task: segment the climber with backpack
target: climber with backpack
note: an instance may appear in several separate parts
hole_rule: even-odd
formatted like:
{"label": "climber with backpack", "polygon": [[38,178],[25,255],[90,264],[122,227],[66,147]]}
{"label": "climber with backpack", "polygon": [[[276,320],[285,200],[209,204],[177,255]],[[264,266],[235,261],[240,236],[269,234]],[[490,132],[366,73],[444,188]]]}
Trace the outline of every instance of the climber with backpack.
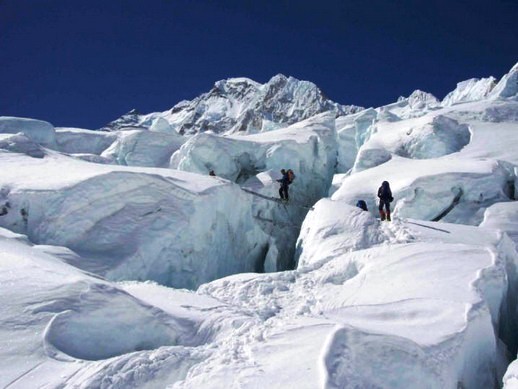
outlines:
{"label": "climber with backpack", "polygon": [[394,199],[390,187],[389,183],[387,181],[383,181],[382,184],[378,190],[378,194],[377,195],[379,199],[379,209],[381,220],[384,221],[384,220],[391,221],[390,208],[390,204]]}
{"label": "climber with backpack", "polygon": [[295,176],[292,170],[291,169],[285,170],[286,169],[281,169],[282,178],[277,180],[281,185],[279,191],[280,199],[287,202],[289,199],[289,185],[292,183]]}

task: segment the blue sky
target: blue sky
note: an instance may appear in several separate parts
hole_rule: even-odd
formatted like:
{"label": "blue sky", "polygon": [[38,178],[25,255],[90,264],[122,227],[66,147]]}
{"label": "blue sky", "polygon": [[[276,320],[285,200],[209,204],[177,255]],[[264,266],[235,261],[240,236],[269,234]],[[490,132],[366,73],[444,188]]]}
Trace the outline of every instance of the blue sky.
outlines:
{"label": "blue sky", "polygon": [[470,77],[503,76],[518,60],[518,0],[384,1],[359,0],[355,1],[278,1],[90,0],[0,0],[0,115],[30,117],[47,120],[57,126],[98,128],[133,108],[143,113],[168,109],[183,99],[191,99],[210,89],[216,80],[244,76],[263,83],[279,73],[314,82],[332,99],[340,103],[373,106],[386,104],[417,89],[428,91],[441,98],[459,82]]}

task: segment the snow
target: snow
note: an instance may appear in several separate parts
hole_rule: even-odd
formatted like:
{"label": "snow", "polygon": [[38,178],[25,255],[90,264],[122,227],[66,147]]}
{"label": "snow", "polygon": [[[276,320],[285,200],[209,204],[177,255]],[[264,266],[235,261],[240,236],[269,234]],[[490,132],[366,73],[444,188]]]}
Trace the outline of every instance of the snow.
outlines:
{"label": "snow", "polygon": [[0,352],[4,367],[0,379],[1,387],[32,387],[61,385],[83,369],[96,365],[91,362],[121,355],[155,349],[162,346],[175,346],[191,336],[192,329],[185,323],[179,323],[175,318],[160,310],[136,299],[119,288],[96,277],[86,274],[29,244],[22,236],[0,229],[0,240],[2,248],[0,282],[2,310],[0,331],[2,346]]}
{"label": "snow", "polygon": [[[127,388],[408,388],[462,388],[518,387],[518,364],[512,362],[518,349],[518,208],[516,202],[518,167],[518,105],[515,87],[517,65],[497,83],[491,78],[461,82],[442,102],[420,90],[394,103],[344,116],[344,108],[323,98],[314,84],[279,75],[263,85],[243,77],[219,81],[210,92],[165,112],[142,115],[133,110],[101,131],[54,127],[48,123],[30,119],[0,118],[0,387]],[[378,220],[376,191],[383,180],[389,180],[394,197],[391,223]],[[281,168],[292,168],[296,175],[287,205],[277,199]],[[367,201],[368,212],[354,206],[359,199]],[[217,177],[207,175],[214,168]]]}
{"label": "snow", "polygon": [[[374,249],[385,255],[376,255],[365,245],[364,252],[349,256],[340,261],[329,259],[328,268],[260,276],[248,275],[233,276],[204,286],[201,291],[217,298],[203,303],[203,309],[225,311],[226,304],[233,313],[224,315],[230,321],[236,315],[245,321],[225,329],[232,332],[232,337],[217,335],[220,343],[215,354],[200,364],[180,387],[195,387],[203,382],[210,387],[219,387],[231,376],[244,387],[265,384],[276,388],[291,385],[310,388],[324,381],[331,387],[338,382],[367,383],[389,386],[412,384],[427,387],[455,387],[458,380],[471,387],[483,387],[491,378],[491,373],[484,367],[476,377],[470,377],[459,360],[461,356],[478,355],[471,363],[495,363],[487,353],[488,348],[495,347],[489,309],[477,306],[481,296],[469,286],[479,267],[494,266],[496,274],[502,274],[502,263],[495,263],[485,248],[498,243],[499,235],[471,227],[443,226],[450,230],[450,236],[441,231],[423,227],[397,226],[388,230],[406,229],[408,244],[392,249],[386,244]],[[164,303],[168,291],[158,286],[138,284],[127,287],[140,296],[160,301],[162,306],[168,305],[172,311],[181,311],[172,303],[178,293],[171,290],[170,302]],[[336,290],[355,290],[350,311],[337,311]],[[379,298],[375,285],[386,284],[386,280],[392,280],[393,293]],[[437,264],[429,246],[439,243],[445,244],[445,254]],[[402,276],[416,273],[404,271],[408,265],[420,270],[421,278],[401,280]],[[466,303],[477,312],[469,323],[473,333],[466,329]],[[370,300],[389,301],[394,298],[400,303],[387,303],[383,311],[369,304]],[[349,257],[363,266],[359,273],[343,271],[351,266]],[[360,288],[345,288],[343,283],[356,278],[363,281]],[[406,375],[393,375],[392,363],[405,366]],[[444,296],[423,305],[424,294]],[[181,292],[189,302],[187,308],[197,299],[185,292]],[[452,258],[465,258],[466,267],[455,261],[447,266]],[[254,315],[244,320],[241,312],[255,312],[261,320]],[[414,300],[401,298],[419,291],[419,298]],[[373,366],[365,361],[383,360],[384,365]],[[487,346],[473,340],[479,337],[489,339]],[[457,274],[451,269],[460,267],[467,273]],[[308,315],[308,309],[320,313],[314,318]],[[480,290],[489,291],[488,286],[481,282]],[[449,290],[443,290],[438,282],[448,285]],[[468,344],[478,344],[480,349],[469,348]],[[390,271],[395,278],[386,276],[383,271]],[[499,301],[488,298],[492,307]],[[308,245],[326,243],[325,239]],[[359,322],[364,331],[355,329]],[[422,292],[422,282],[429,287]],[[394,359],[387,359],[385,355],[394,355]],[[462,281],[462,274],[471,282]],[[349,322],[337,325],[336,320]],[[440,272],[434,277],[429,276],[435,271]],[[414,242],[418,238],[429,242]],[[500,288],[505,279],[500,276]],[[443,304],[451,300],[446,310]],[[297,357],[296,367],[291,363]],[[421,362],[415,363],[416,354]],[[361,278],[362,271],[369,272]],[[362,311],[369,319],[362,318]],[[403,252],[403,258],[395,260]],[[314,299],[320,292],[325,294]],[[397,336],[389,335],[394,330]]]}

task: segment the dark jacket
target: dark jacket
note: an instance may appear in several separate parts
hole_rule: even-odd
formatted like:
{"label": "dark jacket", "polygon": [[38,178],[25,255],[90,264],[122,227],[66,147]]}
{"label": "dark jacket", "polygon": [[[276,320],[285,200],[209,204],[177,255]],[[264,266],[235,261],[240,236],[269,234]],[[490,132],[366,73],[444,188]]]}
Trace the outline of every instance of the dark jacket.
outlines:
{"label": "dark jacket", "polygon": [[388,182],[384,181],[381,186],[378,190],[378,194],[377,194],[380,199],[384,201],[391,202],[393,201],[393,198],[391,190]]}

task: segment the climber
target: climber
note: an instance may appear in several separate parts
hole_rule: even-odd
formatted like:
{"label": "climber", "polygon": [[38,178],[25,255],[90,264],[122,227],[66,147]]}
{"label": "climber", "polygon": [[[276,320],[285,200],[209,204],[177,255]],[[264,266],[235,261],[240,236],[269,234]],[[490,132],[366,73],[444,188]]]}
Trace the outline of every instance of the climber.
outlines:
{"label": "climber", "polygon": [[216,176],[215,171],[211,169],[209,172],[209,175],[212,176]]}
{"label": "climber", "polygon": [[382,184],[378,190],[379,205],[379,209],[381,220],[384,221],[384,220],[391,221],[390,210],[390,203],[394,200],[392,194],[389,183],[387,181],[383,181]]}
{"label": "climber", "polygon": [[363,210],[364,211],[368,211],[367,205],[365,201],[363,200],[358,200],[356,204],[356,206]]}
{"label": "climber", "polygon": [[281,169],[282,178],[277,180],[281,185],[279,191],[280,199],[287,202],[289,199],[288,189],[290,182],[290,178],[286,170],[285,169]]}

